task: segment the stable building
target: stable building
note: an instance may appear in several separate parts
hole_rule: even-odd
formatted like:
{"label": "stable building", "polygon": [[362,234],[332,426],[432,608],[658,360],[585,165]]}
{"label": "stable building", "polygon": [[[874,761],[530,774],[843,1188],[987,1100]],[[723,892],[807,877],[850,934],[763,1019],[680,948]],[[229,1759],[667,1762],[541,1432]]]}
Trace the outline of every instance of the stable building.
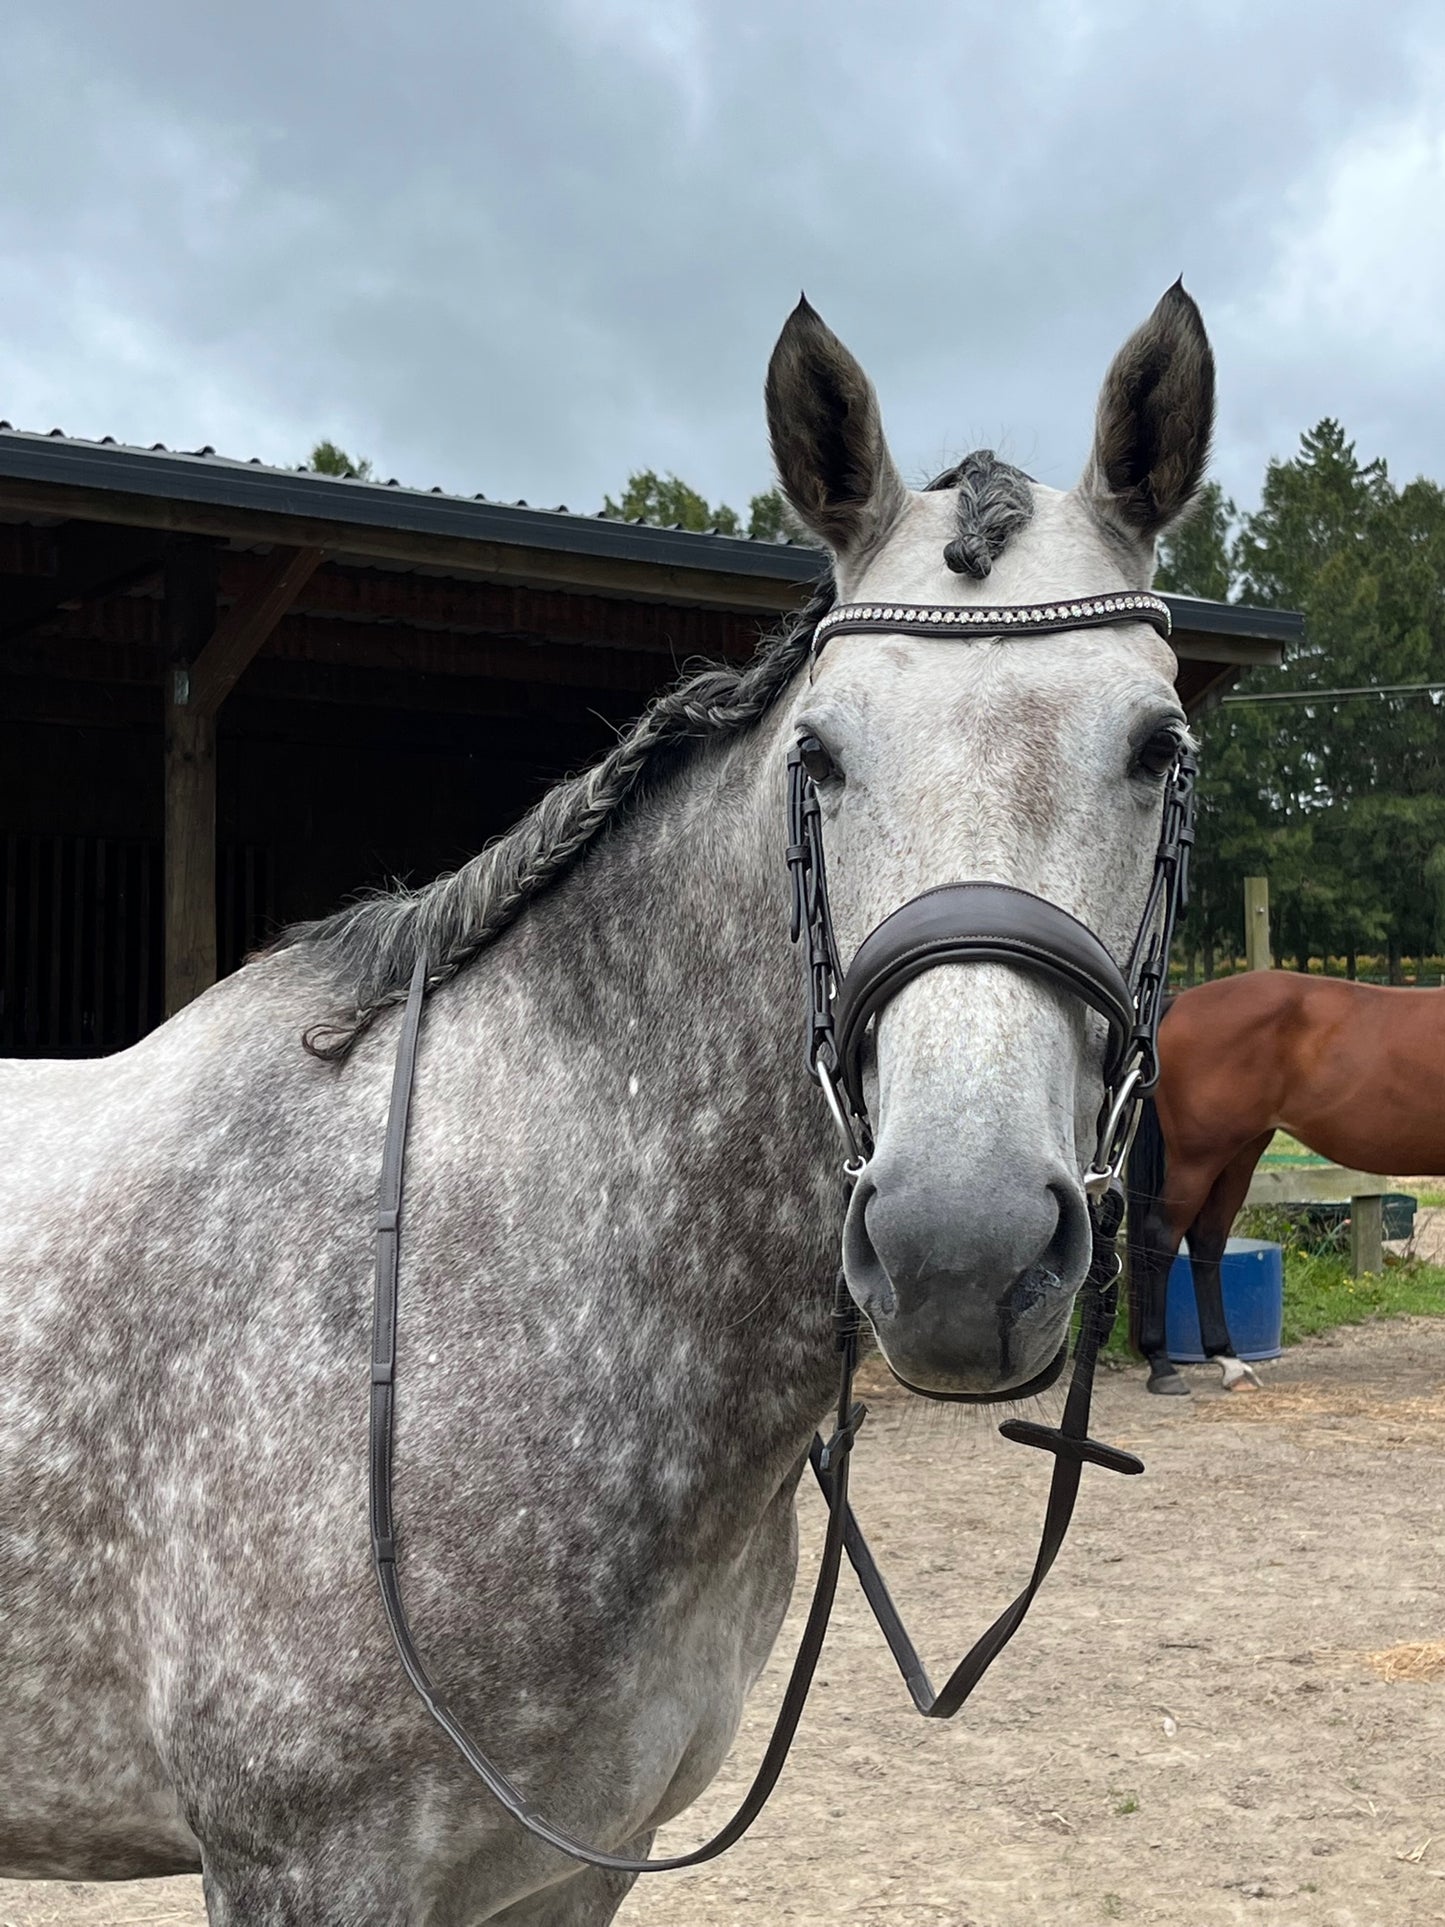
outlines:
{"label": "stable building", "polygon": [[[238,963],[279,924],[323,912],[358,890],[400,876],[417,882],[468,859],[560,776],[591,761],[652,695],[698,657],[745,659],[763,633],[802,602],[819,570],[816,550],[284,470],[219,457],[23,433],[0,428],[0,1056],[90,1055],[125,1047]],[[1251,666],[1278,663],[1301,629],[1297,615],[1172,597],[1181,696],[1195,713]]]}

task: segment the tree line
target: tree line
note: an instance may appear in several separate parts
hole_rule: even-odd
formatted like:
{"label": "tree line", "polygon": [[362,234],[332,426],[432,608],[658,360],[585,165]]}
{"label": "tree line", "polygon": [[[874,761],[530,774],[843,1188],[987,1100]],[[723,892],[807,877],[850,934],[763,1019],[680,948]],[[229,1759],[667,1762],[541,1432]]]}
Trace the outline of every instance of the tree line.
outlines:
{"label": "tree line", "polygon": [[[1423,958],[1445,948],[1445,553],[1445,492],[1427,478],[1396,486],[1383,460],[1362,461],[1341,425],[1328,417],[1304,435],[1293,458],[1268,463],[1257,508],[1241,515],[1215,484],[1206,491],[1196,516],[1165,542],[1156,584],[1170,591],[1303,612],[1306,638],[1281,668],[1250,670],[1232,693],[1247,698],[1288,690],[1307,698],[1290,702],[1225,702],[1202,718],[1199,834],[1191,909],[1181,932],[1181,951],[1212,975],[1219,960],[1243,949],[1242,883],[1249,873],[1269,878],[1275,953],[1305,968],[1310,957],[1336,958],[1351,976],[1365,953],[1383,958],[1390,981],[1400,981],[1403,957]],[[1346,696],[1329,692],[1433,683],[1439,686]]]}

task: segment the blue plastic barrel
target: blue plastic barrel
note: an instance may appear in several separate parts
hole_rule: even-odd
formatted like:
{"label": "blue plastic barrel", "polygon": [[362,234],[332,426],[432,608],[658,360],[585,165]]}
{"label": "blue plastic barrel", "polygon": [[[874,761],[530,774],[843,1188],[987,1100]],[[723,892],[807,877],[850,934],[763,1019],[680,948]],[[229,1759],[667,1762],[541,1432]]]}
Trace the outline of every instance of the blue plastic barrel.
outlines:
{"label": "blue plastic barrel", "polygon": [[[1221,1285],[1226,1320],[1237,1356],[1248,1361],[1273,1358],[1282,1353],[1283,1273],[1282,1248],[1277,1243],[1231,1237],[1221,1264]],[[1200,1362],[1204,1360],[1190,1259],[1183,1250],[1173,1263],[1169,1278],[1166,1317],[1166,1342],[1170,1357],[1177,1362]]]}

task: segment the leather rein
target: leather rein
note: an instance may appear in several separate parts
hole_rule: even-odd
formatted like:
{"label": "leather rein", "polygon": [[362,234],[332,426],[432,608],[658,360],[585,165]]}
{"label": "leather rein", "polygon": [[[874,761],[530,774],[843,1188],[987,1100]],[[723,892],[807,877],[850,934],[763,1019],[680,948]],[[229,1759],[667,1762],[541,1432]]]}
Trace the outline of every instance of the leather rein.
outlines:
{"label": "leather rein", "polygon": [[[1094,1242],[1063,1417],[1058,1427],[1013,1418],[999,1425],[1003,1437],[1052,1453],[1054,1464],[1038,1555],[1025,1588],[984,1632],[940,1689],[935,1690],[859,1528],[848,1499],[849,1456],[866,1409],[851,1396],[863,1321],[838,1271],[833,1318],[840,1373],[832,1434],[814,1437],[808,1456],[827,1503],[827,1528],[810,1608],[776,1722],[754,1779],[734,1816],[704,1844],[685,1854],[642,1860],[584,1845],[535,1811],[512,1780],[473,1741],[432,1681],[415,1647],[400,1590],[392,1493],[400,1240],[407,1125],[428,975],[425,953],[416,960],[400,1028],[379,1187],[370,1408],[370,1536],[384,1611],[405,1672],[433,1718],[514,1822],[567,1857],[603,1869],[632,1873],[681,1870],[713,1859],[741,1838],[766,1805],[790,1751],[822,1649],[844,1555],[851,1563],[917,1708],[927,1718],[952,1718],[1022,1622],[1063,1544],[1085,1463],[1128,1474],[1143,1472],[1142,1460],[1088,1437],[1094,1363],[1116,1315],[1120,1262],[1114,1247],[1123,1207],[1118,1178],[1144,1100],[1158,1079],[1157,1034],[1174,923],[1187,898],[1188,853],[1193,841],[1194,761],[1183,743],[1168,778],[1151,889],[1126,973],[1092,932],[1056,905],[1005,885],[965,881],[925,892],[897,909],[866,937],[845,972],[831,926],[818,797],[796,744],[788,757],[788,860],[793,892],[792,937],[807,946],[807,1067],[824,1094],[844,1148],[844,1179],[855,1182],[872,1150],[861,1068],[870,1026],[900,989],[927,968],[973,961],[1003,962],[1050,981],[1104,1016],[1109,1034],[1095,1154],[1085,1180]],[[839,632],[1006,638],[1144,620],[1168,637],[1171,617],[1162,598],[1136,592],[1044,604],[986,608],[888,604],[841,604],[819,620],[812,653]],[[1049,1368],[1012,1398],[1047,1388],[1063,1368],[1067,1346]]]}

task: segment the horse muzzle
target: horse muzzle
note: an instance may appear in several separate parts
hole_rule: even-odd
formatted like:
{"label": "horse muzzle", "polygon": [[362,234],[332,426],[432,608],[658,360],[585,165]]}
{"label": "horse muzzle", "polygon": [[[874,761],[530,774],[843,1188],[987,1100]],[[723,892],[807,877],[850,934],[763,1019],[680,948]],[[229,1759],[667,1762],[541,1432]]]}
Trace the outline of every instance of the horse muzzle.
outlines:
{"label": "horse muzzle", "polygon": [[843,1240],[844,1273],[851,1295],[869,1320],[891,1369],[910,1388],[930,1396],[989,1402],[1032,1395],[1054,1381],[1063,1365],[1072,1303],[1087,1269],[1091,1240],[1087,1206],[1078,1181],[1061,1172],[1049,1182],[1031,1186],[998,1184],[986,1199],[961,1202],[944,1188],[897,1177],[880,1156],[861,1174],[850,1199]]}

